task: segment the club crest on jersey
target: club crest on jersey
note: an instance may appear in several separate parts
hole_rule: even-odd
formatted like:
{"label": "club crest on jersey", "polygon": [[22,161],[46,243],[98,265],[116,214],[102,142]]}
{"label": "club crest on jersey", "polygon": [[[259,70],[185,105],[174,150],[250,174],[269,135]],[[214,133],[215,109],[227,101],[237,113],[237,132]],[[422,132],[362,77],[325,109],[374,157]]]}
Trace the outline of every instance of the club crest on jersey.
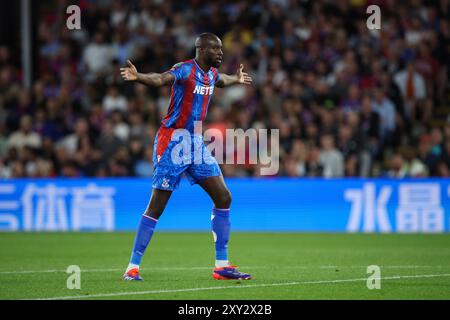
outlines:
{"label": "club crest on jersey", "polygon": [[214,86],[202,86],[196,85],[193,93],[196,94],[207,95],[211,95],[213,94]]}
{"label": "club crest on jersey", "polygon": [[169,188],[170,186],[168,180],[169,179],[163,178],[163,181],[161,185],[163,188]]}

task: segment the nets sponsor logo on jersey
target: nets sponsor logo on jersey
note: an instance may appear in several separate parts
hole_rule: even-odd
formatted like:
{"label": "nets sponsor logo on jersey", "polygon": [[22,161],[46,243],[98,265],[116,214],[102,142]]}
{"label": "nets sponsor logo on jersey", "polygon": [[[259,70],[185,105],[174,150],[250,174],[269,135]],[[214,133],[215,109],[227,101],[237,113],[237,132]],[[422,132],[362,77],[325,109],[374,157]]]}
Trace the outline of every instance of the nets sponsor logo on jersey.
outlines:
{"label": "nets sponsor logo on jersey", "polygon": [[202,86],[196,85],[193,92],[194,94],[207,95],[211,95],[213,94],[214,86]]}

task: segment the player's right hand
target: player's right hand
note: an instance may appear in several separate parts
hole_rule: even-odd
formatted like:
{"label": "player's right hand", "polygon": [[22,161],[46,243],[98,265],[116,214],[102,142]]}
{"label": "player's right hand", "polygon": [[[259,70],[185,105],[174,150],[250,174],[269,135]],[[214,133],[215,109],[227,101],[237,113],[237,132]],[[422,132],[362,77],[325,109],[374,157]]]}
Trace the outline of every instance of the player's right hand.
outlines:
{"label": "player's right hand", "polygon": [[124,80],[129,81],[133,81],[138,79],[138,72],[136,68],[131,62],[130,60],[127,60],[127,63],[128,67],[120,68],[121,74]]}

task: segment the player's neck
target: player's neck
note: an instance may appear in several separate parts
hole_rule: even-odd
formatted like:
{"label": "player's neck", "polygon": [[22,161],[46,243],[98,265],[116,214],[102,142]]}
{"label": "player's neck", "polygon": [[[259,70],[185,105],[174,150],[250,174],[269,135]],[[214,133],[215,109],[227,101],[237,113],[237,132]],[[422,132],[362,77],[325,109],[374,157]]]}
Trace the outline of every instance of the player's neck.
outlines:
{"label": "player's neck", "polygon": [[194,59],[199,67],[206,73],[210,70],[210,66],[205,63],[200,59],[196,57],[195,59]]}

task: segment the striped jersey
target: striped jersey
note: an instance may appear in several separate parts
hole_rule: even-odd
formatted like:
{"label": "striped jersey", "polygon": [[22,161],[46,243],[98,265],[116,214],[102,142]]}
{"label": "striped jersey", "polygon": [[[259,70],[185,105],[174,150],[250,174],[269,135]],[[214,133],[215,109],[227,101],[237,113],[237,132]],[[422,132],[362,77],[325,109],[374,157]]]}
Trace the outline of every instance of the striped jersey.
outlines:
{"label": "striped jersey", "polygon": [[183,62],[178,63],[171,68],[168,72],[175,76],[175,80],[171,90],[170,102],[167,115],[162,121],[161,127],[176,129],[183,128],[194,134],[194,121],[204,121],[213,92],[215,84],[220,78],[218,69],[211,67],[207,73],[200,67],[194,59]]}

